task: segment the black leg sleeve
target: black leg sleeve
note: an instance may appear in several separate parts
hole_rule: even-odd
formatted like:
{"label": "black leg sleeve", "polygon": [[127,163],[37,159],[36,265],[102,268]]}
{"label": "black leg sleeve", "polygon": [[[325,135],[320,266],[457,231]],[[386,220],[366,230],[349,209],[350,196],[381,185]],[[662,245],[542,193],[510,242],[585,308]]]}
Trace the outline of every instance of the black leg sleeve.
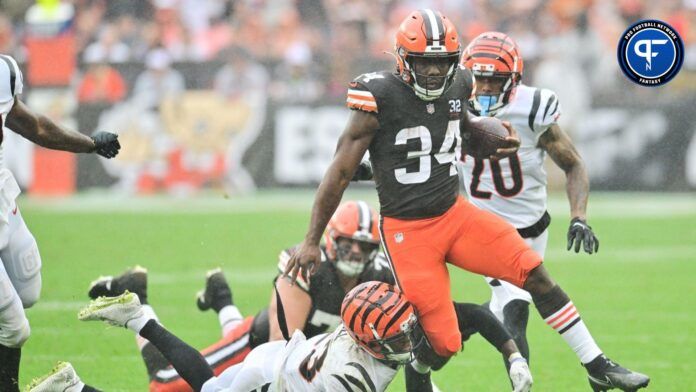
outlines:
{"label": "black leg sleeve", "polygon": [[526,335],[526,331],[529,314],[529,303],[522,300],[514,300],[507,303],[503,309],[504,319],[504,325],[512,336],[522,356],[529,362],[530,360],[530,353]]}
{"label": "black leg sleeve", "polygon": [[141,350],[141,355],[145,364],[149,379],[151,381],[155,378],[156,374],[161,370],[166,369],[170,364],[168,360],[164,356],[152,343],[146,343]]}
{"label": "black leg sleeve", "polygon": [[455,303],[455,310],[457,315],[459,327],[463,337],[470,335],[472,331],[480,333],[487,341],[500,351],[503,344],[512,338],[510,334],[495,316],[487,309],[480,305],[468,303]]}
{"label": "black leg sleeve", "polygon": [[204,383],[215,375],[199,351],[190,346],[168,331],[154,320],[149,320],[140,332],[140,335],[148,340],[158,349],[177,371],[180,376],[196,391],[200,391]]}
{"label": "black leg sleeve", "polygon": [[85,385],[82,389],[81,392],[101,392],[100,390],[86,384]]}
{"label": "black leg sleeve", "polygon": [[12,348],[0,345],[0,391],[15,392],[19,392],[18,380],[20,359],[21,359],[21,348]]}

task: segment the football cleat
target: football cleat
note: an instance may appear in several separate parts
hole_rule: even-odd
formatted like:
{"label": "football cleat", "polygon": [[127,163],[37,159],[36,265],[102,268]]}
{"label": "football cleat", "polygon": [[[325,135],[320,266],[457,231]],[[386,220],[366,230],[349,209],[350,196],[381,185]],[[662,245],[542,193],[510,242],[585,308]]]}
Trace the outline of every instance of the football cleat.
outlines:
{"label": "football cleat", "polygon": [[89,305],[79,311],[78,315],[78,319],[82,321],[90,321],[99,320],[115,326],[126,327],[127,323],[142,316],[143,313],[141,305],[137,295],[126,290],[123,294],[115,297],[100,297],[91,301]]}
{"label": "football cleat", "polygon": [[209,270],[206,274],[206,282],[205,289],[198,292],[197,297],[197,306],[202,312],[212,308],[217,312],[226,306],[233,304],[232,292],[225,277],[223,271],[219,268]]}
{"label": "football cleat", "polygon": [[80,379],[71,364],[67,362],[58,362],[51,372],[39,378],[35,379],[28,385],[24,389],[25,392],[79,392],[82,387]]}
{"label": "football cleat", "polygon": [[111,297],[117,296],[125,292],[126,290],[136,294],[139,298],[141,304],[147,304],[147,269],[137,264],[134,268],[130,268],[120,275],[116,277],[108,276],[101,276],[90,284],[88,295],[92,300],[102,296]]}
{"label": "football cleat", "polygon": [[613,389],[618,389],[631,392],[647,386],[651,378],[646,375],[629,370],[612,361],[602,354],[585,366],[588,372],[588,380],[594,392],[601,392]]}

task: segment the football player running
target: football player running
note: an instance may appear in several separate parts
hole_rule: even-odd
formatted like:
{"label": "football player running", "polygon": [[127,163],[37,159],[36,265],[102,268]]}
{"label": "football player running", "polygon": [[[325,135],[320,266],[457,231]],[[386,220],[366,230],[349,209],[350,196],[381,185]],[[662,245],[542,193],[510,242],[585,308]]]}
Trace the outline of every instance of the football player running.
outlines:
{"label": "football player running", "polygon": [[[519,48],[512,38],[501,32],[485,32],[476,37],[463,52],[461,64],[473,73],[474,91],[468,102],[469,111],[476,116],[490,116],[512,123],[520,135],[521,143],[518,152],[500,161],[475,159],[470,156],[463,157],[462,173],[464,185],[472,204],[492,212],[508,221],[534,250],[543,257],[546,249],[550,216],[547,211],[546,175],[543,165],[547,153],[565,173],[567,180],[566,187],[571,213],[571,220],[567,238],[567,249],[574,247],[576,254],[582,248],[588,255],[598,251],[599,242],[586,220],[586,210],[589,192],[589,181],[584,165],[570,138],[558,125],[561,108],[557,95],[550,90],[531,87],[521,83],[524,69],[524,63]],[[532,299],[529,293],[507,282],[496,279],[486,278],[492,290],[492,297],[488,307],[504,323],[515,339],[523,354],[529,361],[529,352],[526,336],[526,327],[528,319],[528,306]],[[610,383],[593,374],[592,361],[602,353],[593,340],[587,339],[577,354],[589,371],[590,382],[601,387],[611,387]],[[559,331],[562,335],[571,329],[561,322]],[[577,317],[577,323],[583,322]]]}
{"label": "football player running", "polygon": [[120,148],[117,135],[106,132],[97,132],[92,137],[61,127],[46,117],[35,113],[19,99],[23,89],[23,75],[16,62],[12,57],[0,54],[0,260],[0,391],[6,392],[18,391],[18,379],[21,349],[30,335],[30,328],[24,309],[33,306],[38,300],[41,289],[41,259],[35,239],[28,229],[16,204],[16,199],[20,193],[20,189],[13,175],[5,166],[2,142],[4,129],[9,129],[38,145],[47,148],[78,153],[96,153],[106,158],[116,157]]}
{"label": "football player running", "polygon": [[[243,362],[227,369],[216,377],[204,358],[197,351],[180,340],[143,311],[136,295],[128,292],[116,297],[99,297],[77,315],[82,321],[101,320],[113,325],[125,327],[134,331],[157,347],[195,391],[286,391],[299,392],[359,390],[366,391],[384,391],[395,376],[400,366],[412,361],[412,351],[424,342],[414,309],[397,287],[382,282],[365,282],[352,289],[344,298],[341,309],[342,324],[332,332],[320,334],[308,339],[297,329],[289,341],[273,341],[255,348]],[[69,364],[63,362],[47,376],[32,383],[26,390],[37,392],[89,392],[97,389],[83,383]],[[501,348],[510,358],[510,374],[515,392],[529,391],[533,382],[527,364],[502,325],[490,314],[491,319],[498,327],[499,333],[507,339]]]}
{"label": "football player running", "polygon": [[[347,104],[352,110],[346,127],[338,142],[336,153],[317,191],[305,240],[289,262],[285,273],[293,276],[311,274],[319,264],[321,255],[318,240],[363,157],[368,149],[381,207],[380,233],[383,245],[399,286],[416,310],[428,341],[437,356],[418,357],[413,366],[425,374],[431,366],[438,366],[460,350],[461,339],[450,295],[450,281],[445,261],[472,272],[511,283],[527,291],[543,319],[562,336],[578,356],[585,352],[582,348],[595,343],[567,294],[556,283],[542,264],[542,257],[526,243],[509,223],[492,213],[479,209],[458,195],[457,154],[462,132],[469,130],[465,105],[472,92],[470,72],[459,68],[460,46],[455,26],[438,12],[425,9],[411,13],[400,25],[396,38],[397,71],[374,72],[357,77],[348,90]],[[627,390],[634,390],[647,385],[649,378],[620,366],[601,355],[587,363],[591,378],[603,380],[605,384]],[[516,153],[520,141],[510,126],[511,135],[505,148],[498,149],[495,159]]]}

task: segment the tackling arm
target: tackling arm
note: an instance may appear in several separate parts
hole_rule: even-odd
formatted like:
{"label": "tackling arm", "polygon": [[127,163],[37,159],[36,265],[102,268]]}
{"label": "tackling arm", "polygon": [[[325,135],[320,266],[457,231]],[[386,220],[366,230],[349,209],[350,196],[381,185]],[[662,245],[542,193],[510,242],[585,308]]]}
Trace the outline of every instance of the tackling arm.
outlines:
{"label": "tackling arm", "polygon": [[569,136],[556,124],[552,124],[546,132],[539,138],[539,146],[546,151],[557,165],[565,172],[567,180],[566,187],[567,194],[571,210],[571,218],[578,218],[582,220],[586,220],[586,210],[589,194],[589,182],[583,161],[572,142]]}

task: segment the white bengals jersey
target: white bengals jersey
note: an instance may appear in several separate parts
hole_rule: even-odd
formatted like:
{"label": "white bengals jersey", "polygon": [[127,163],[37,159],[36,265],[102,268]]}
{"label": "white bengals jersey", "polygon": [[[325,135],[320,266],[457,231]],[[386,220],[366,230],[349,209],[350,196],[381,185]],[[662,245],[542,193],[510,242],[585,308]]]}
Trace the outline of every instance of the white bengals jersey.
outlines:
{"label": "white bengals jersey", "polygon": [[[0,132],[4,132],[3,128],[7,117],[13,106],[15,97],[21,94],[23,89],[23,79],[22,74],[15,60],[9,56],[0,54]],[[5,167],[4,158],[4,154],[2,144],[2,133],[0,133],[0,169]]]}
{"label": "white bengals jersey", "polygon": [[501,120],[510,122],[519,135],[521,144],[517,154],[496,162],[475,159],[468,155],[462,158],[462,177],[470,202],[478,207],[495,213],[519,229],[528,227],[536,223],[546,211],[547,195],[547,177],[543,164],[547,153],[537,146],[540,136],[556,123],[561,113],[560,105],[556,94],[550,90],[531,87],[522,84],[517,87],[515,95],[507,105],[497,111],[495,117]]}
{"label": "white bengals jersey", "polygon": [[318,335],[307,340],[300,331],[296,331],[292,338],[287,344],[284,358],[280,365],[276,390],[285,392],[356,391],[384,391],[395,376],[398,368],[390,366],[375,359],[357,345],[347,333],[343,327],[339,326],[334,332]]}

